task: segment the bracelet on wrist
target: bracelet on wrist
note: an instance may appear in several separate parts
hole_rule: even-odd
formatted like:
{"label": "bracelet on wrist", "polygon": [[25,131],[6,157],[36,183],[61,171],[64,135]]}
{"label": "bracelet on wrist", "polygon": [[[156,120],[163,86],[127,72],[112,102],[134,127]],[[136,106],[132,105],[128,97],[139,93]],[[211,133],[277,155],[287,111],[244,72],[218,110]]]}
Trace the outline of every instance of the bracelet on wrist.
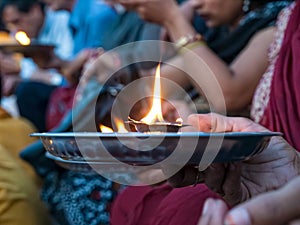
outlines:
{"label": "bracelet on wrist", "polygon": [[175,44],[175,45],[178,50],[182,48],[187,46],[188,44],[196,42],[201,42],[205,43],[204,37],[201,34],[197,33],[195,34],[191,34],[184,36],[183,36],[176,41]]}

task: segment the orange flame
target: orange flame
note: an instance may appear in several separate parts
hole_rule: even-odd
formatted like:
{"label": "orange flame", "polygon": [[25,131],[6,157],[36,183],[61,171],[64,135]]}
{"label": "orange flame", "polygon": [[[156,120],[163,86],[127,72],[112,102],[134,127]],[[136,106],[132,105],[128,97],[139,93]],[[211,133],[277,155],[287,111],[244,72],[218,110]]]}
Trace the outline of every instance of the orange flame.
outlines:
{"label": "orange flame", "polygon": [[122,120],[118,118],[115,118],[114,121],[117,127],[117,131],[120,133],[126,133],[128,132],[126,128],[125,127],[125,126]]}
{"label": "orange flame", "polygon": [[156,69],[155,79],[154,84],[153,95],[153,99],[152,106],[149,112],[145,117],[140,120],[143,122],[149,124],[157,122],[163,122],[164,120],[162,115],[161,98],[161,91],[160,72],[160,64],[159,64]]}
{"label": "orange flame", "polygon": [[99,126],[102,133],[111,133],[114,131],[112,129],[108,127],[101,124],[99,125],[101,126]]}
{"label": "orange flame", "polygon": [[31,41],[30,40],[26,33],[22,31],[18,31],[15,35],[16,40],[22,45],[29,45]]}

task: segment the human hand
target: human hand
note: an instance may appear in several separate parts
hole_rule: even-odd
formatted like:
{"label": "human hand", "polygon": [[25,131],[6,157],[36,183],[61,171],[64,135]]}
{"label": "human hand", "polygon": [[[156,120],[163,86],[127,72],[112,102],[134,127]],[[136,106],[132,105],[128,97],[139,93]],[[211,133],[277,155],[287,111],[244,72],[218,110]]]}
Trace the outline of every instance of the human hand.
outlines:
{"label": "human hand", "polygon": [[192,20],[194,16],[195,9],[194,5],[194,1],[192,0],[187,0],[189,1],[184,1],[180,6],[180,10],[181,12],[188,21],[192,21]]}
{"label": "human hand", "polygon": [[173,100],[171,101],[163,101],[162,104],[162,109],[163,117],[166,121],[171,122],[176,122],[179,118],[183,120],[181,121],[186,121],[192,110],[190,109],[188,104],[184,101],[177,100]]}
{"label": "human hand", "polygon": [[[212,190],[218,193],[231,205],[235,205],[255,195],[276,189],[282,186],[287,182],[299,174],[300,162],[298,153],[280,137],[273,137],[270,142],[267,148],[257,155],[250,159],[245,161],[233,163],[213,163],[204,171],[198,173],[198,169],[187,167],[183,169],[168,180],[174,186],[184,186],[194,184],[196,178],[207,185]],[[190,116],[188,122],[200,131],[207,132],[263,132],[268,130],[246,118],[240,118],[226,117],[216,114],[201,114]]]}
{"label": "human hand", "polygon": [[62,64],[60,70],[61,72],[68,81],[72,84],[77,84],[82,73],[83,69],[84,66],[87,61],[94,57],[95,54],[97,54],[96,49],[85,49],[78,53],[74,59],[70,61],[66,61],[63,63]]}
{"label": "human hand", "polygon": [[99,83],[104,84],[109,78],[115,70],[121,66],[121,62],[119,57],[116,53],[112,52],[104,52],[104,50],[103,49],[99,49],[97,53],[96,53],[87,61],[83,71],[83,77],[82,75],[83,83],[85,83],[93,77],[95,77]]}
{"label": "human hand", "polygon": [[16,88],[19,82],[21,82],[22,78],[17,74],[15,74],[5,75],[1,74],[2,82],[2,92],[3,96],[9,96],[15,93],[15,88]]}
{"label": "human hand", "polygon": [[0,73],[3,74],[9,75],[11,74],[15,74],[13,75],[19,74],[20,70],[19,54],[8,54],[0,52]]}
{"label": "human hand", "polygon": [[198,225],[221,225],[226,224],[235,225],[263,225],[268,224],[277,225],[288,224],[293,225],[300,224],[300,207],[299,203],[300,199],[300,176],[295,178],[282,188],[277,190],[259,195],[252,199],[237,206],[230,210],[229,210],[224,202],[220,200],[207,199],[204,205],[202,215],[199,221]]}

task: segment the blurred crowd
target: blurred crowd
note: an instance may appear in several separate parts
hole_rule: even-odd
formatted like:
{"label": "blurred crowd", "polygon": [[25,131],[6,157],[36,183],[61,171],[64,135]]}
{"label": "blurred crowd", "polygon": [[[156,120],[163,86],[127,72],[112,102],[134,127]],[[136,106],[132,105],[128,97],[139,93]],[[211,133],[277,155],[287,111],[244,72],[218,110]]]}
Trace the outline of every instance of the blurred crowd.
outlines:
{"label": "blurred crowd", "polygon": [[[299,78],[300,72],[300,0],[150,0],[0,0],[0,149],[1,153],[0,174],[0,224],[106,225],[174,225],[193,224],[198,225],[245,224],[300,224],[299,194],[300,146],[298,130],[300,126]],[[174,123],[179,116],[198,131],[207,132],[281,132],[283,137],[273,137],[267,147],[256,156],[240,162],[212,163],[203,171],[186,166],[172,176],[168,177],[168,169],[142,172],[140,179],[145,180],[155,177],[166,177],[164,181],[151,185],[134,186],[117,184],[93,171],[84,172],[67,170],[45,156],[46,151],[40,141],[28,135],[35,132],[95,131],[91,126],[102,124],[113,128],[115,119],[111,113],[114,99],[125,86],[140,78],[154,77],[158,64],[161,64],[162,90],[164,120]],[[136,104],[128,116],[122,111],[134,97],[143,95],[152,86],[137,86],[132,95],[122,101],[118,109],[124,120],[129,116],[138,120],[144,117],[149,110],[151,101],[144,99]],[[31,44],[20,48],[22,41],[17,38],[19,33],[24,31]],[[91,105],[96,101],[96,110],[90,110]],[[181,95],[178,86],[184,90],[185,95]],[[177,85],[167,85],[170,80]]]}

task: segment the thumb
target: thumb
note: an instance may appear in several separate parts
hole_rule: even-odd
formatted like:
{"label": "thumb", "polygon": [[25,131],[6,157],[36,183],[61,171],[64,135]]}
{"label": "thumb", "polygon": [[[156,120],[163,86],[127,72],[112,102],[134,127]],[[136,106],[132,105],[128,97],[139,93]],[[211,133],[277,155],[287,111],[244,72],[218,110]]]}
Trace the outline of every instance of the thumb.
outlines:
{"label": "thumb", "polygon": [[258,196],[249,201],[242,204],[237,207],[233,208],[227,215],[225,219],[225,225],[263,225],[268,224],[277,225],[284,224],[297,218],[300,218],[300,208],[299,204],[300,196],[300,177],[298,177],[289,183],[284,188],[264,194]]}
{"label": "thumb", "polygon": [[213,113],[210,113],[206,114],[193,114],[188,117],[188,123],[190,124],[198,130],[204,132],[224,132],[228,130],[227,127],[228,126],[230,121],[229,117],[226,117],[219,114]]}

